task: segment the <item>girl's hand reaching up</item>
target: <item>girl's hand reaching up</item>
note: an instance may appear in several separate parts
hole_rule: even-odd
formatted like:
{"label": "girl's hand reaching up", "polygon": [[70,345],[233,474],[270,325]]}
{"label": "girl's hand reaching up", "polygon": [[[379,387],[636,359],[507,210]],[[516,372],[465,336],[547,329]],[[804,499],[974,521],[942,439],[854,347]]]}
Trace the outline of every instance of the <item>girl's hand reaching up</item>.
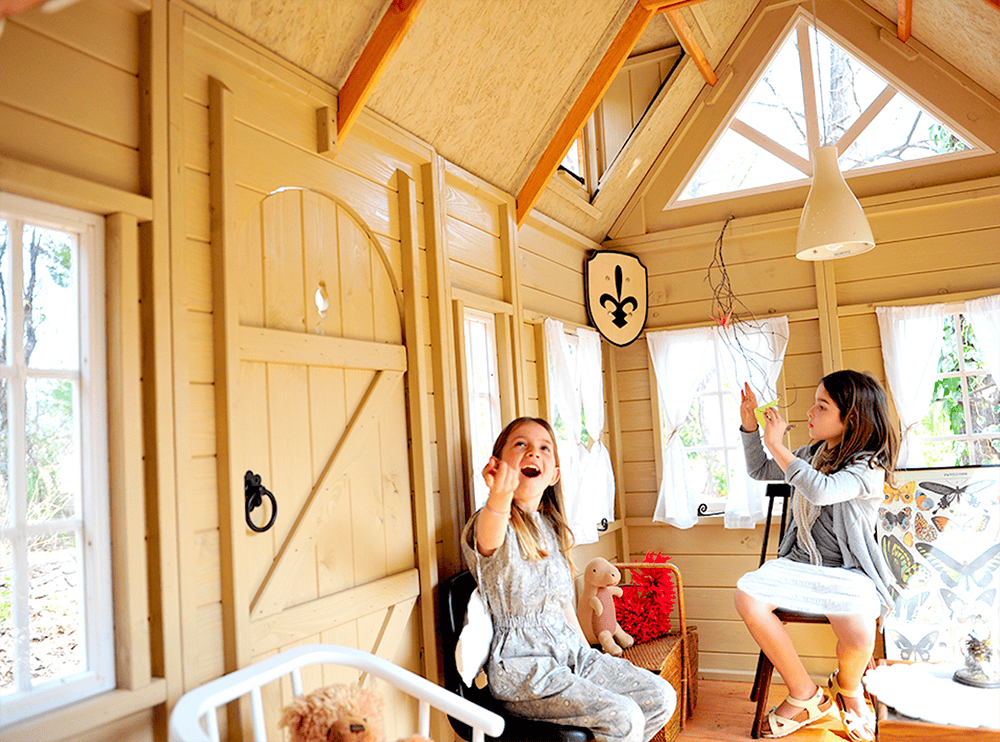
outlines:
{"label": "girl's hand reaching up", "polygon": [[750,432],[755,431],[758,427],[758,423],[756,418],[754,412],[758,405],[756,396],[746,382],[741,392],[740,416],[743,430]]}
{"label": "girl's hand reaching up", "polygon": [[485,481],[490,490],[489,500],[487,504],[494,512],[501,513],[509,510],[513,499],[513,494],[520,481],[520,473],[505,462],[492,456],[482,472]]}
{"label": "girl's hand reaching up", "polygon": [[776,446],[784,447],[783,438],[788,428],[787,424],[776,407],[768,407],[763,412],[766,422],[764,429],[764,444],[773,452]]}

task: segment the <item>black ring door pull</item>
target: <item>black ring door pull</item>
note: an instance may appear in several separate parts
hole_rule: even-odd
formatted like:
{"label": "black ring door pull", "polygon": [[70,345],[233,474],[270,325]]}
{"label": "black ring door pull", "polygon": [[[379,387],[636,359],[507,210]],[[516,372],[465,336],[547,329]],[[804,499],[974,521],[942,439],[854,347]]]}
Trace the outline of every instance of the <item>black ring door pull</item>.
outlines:
{"label": "black ring door pull", "polygon": [[[245,511],[247,524],[254,532],[264,532],[271,528],[275,521],[277,513],[277,504],[274,495],[262,485],[260,475],[248,470],[245,475]],[[265,526],[259,527],[252,522],[251,513],[255,508],[262,506],[264,495],[271,500],[271,517]]]}

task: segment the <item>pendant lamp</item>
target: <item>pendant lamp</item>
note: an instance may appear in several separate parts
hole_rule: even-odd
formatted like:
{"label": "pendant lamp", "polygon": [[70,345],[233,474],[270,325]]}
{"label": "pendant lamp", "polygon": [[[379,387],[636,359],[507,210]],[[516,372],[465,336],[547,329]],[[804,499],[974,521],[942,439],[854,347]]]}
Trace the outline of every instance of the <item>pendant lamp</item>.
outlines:
{"label": "pendant lamp", "polygon": [[859,202],[848,186],[839,168],[837,147],[833,145],[818,147],[813,152],[813,181],[801,215],[797,236],[796,255],[798,259],[813,261],[834,259],[867,252],[875,246],[873,234]]}

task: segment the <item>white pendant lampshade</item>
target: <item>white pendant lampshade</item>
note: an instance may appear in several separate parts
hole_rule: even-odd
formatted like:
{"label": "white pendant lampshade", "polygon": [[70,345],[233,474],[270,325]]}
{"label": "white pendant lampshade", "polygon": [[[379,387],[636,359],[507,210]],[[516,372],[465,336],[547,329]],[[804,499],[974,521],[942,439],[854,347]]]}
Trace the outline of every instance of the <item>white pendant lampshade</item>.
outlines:
{"label": "white pendant lampshade", "polygon": [[837,146],[821,146],[813,151],[814,174],[812,184],[801,215],[797,238],[796,257],[802,260],[828,260],[867,252],[875,246],[873,234],[859,202],[848,186],[839,168]]}

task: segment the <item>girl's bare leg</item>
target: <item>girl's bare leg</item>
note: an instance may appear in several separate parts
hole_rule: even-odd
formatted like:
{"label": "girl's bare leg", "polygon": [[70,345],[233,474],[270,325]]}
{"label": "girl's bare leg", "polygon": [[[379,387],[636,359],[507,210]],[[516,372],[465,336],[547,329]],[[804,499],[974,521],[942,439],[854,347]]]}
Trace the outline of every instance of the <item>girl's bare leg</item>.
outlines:
{"label": "girl's bare leg", "polygon": [[[829,616],[831,625],[837,638],[838,682],[845,691],[852,691],[861,687],[861,680],[873,652],[875,639],[875,625],[871,620],[859,615]],[[863,695],[853,698],[843,697],[846,708],[860,715],[868,713],[868,707]]]}
{"label": "girl's bare leg", "polygon": [[[815,694],[817,687],[806,670],[798,654],[784,625],[773,612],[775,606],[767,604],[737,589],[735,593],[735,606],[755,640],[783,679],[791,697],[802,700],[807,700]],[[777,715],[792,719],[802,710],[783,702],[777,708]]]}

